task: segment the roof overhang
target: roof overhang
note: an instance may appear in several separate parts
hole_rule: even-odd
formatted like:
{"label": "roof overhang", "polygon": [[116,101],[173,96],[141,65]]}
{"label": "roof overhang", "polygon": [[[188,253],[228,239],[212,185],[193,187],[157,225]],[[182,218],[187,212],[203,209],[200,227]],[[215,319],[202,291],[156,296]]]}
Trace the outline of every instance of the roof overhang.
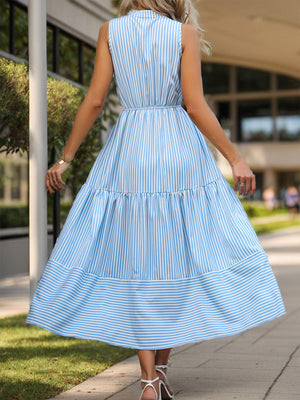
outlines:
{"label": "roof overhang", "polygon": [[300,78],[300,0],[254,0],[250,1],[240,0],[199,0],[198,4],[200,26],[205,30],[205,39],[211,42],[213,49],[213,56],[202,55],[202,61],[207,61],[244,66],[272,71]]}

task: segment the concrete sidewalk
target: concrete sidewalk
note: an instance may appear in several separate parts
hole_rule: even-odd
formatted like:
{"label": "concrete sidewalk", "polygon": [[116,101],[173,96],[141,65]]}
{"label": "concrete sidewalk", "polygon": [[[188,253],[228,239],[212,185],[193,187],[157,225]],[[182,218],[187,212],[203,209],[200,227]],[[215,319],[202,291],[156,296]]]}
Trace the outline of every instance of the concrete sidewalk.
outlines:
{"label": "concrete sidewalk", "polygon": [[[282,230],[275,233],[259,236],[260,241],[266,251],[274,272],[279,284],[286,308],[287,314],[237,335],[230,336],[177,347],[172,349],[168,373],[169,379],[175,393],[175,400],[295,400],[300,399],[300,241],[300,227],[295,227]],[[105,400],[131,400],[138,399],[141,391],[140,376],[140,370],[137,356],[136,355],[119,363],[50,400],[86,400],[90,399]],[[4,298],[0,298],[2,304]]]}

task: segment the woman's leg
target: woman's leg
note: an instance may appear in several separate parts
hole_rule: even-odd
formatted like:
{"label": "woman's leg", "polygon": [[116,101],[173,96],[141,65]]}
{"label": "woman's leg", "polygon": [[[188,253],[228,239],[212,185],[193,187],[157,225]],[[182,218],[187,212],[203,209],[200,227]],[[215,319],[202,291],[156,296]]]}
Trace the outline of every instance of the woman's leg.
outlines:
{"label": "woman's leg", "polygon": [[156,350],[155,360],[155,364],[158,365],[164,365],[168,363],[170,353],[172,348],[167,348],[169,349],[162,349]]}
{"label": "woman's leg", "polygon": [[[155,360],[155,364],[158,365],[167,365],[169,358],[170,353],[172,348],[168,348],[166,349],[162,349],[156,350]],[[173,392],[172,388],[168,382],[165,382],[169,391],[169,392],[172,396]],[[158,370],[157,372],[161,379],[165,381],[163,374],[161,374]],[[167,368],[163,368],[162,370],[166,375],[167,371]]]}
{"label": "woman's leg", "polygon": [[[137,350],[137,352],[139,359],[141,370],[142,379],[152,380],[159,376],[155,369],[155,350]],[[142,400],[155,400],[156,398],[153,388],[148,386],[145,390],[143,395]],[[153,383],[153,384],[156,389],[158,395],[159,392],[159,380]],[[142,382],[142,388],[147,384]]]}

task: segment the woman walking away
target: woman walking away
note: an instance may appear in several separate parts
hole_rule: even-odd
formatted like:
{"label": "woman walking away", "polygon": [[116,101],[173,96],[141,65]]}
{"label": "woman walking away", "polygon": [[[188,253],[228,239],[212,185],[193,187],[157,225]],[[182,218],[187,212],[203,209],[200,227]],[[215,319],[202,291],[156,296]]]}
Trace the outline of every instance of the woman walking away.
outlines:
{"label": "woman walking away", "polygon": [[[93,76],[88,92],[77,113],[73,127],[61,157],[46,173],[46,186],[50,193],[63,188],[62,174],[69,166],[78,148],[102,109],[113,74],[116,79],[118,95],[123,108],[116,122],[77,195],[43,272],[32,300],[26,322],[39,326],[59,335],[95,340],[137,350],[141,368],[141,385],[140,400],[174,399],[174,392],[167,377],[167,367],[171,349],[176,346],[239,333],[285,314],[285,308],[277,282],[265,253],[236,193],[253,194],[255,190],[255,176],[226,135],[204,97],[201,76],[201,51],[209,52],[209,44],[202,38],[202,29],[198,27],[196,10],[189,0],[122,0],[119,16],[103,24],[99,32]],[[205,140],[205,135],[229,161],[235,179],[233,189],[222,174]]]}

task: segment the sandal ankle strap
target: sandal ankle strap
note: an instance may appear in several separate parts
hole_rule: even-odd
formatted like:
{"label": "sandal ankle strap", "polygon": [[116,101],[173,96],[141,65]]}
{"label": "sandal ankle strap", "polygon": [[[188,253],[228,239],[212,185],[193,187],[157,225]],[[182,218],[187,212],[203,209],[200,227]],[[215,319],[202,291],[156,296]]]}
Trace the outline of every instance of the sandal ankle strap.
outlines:
{"label": "sandal ankle strap", "polygon": [[162,368],[167,368],[169,364],[168,362],[167,364],[163,365],[155,365],[155,367]]}
{"label": "sandal ankle strap", "polygon": [[152,380],[141,379],[141,382],[149,383],[149,384],[154,382],[159,379],[159,376],[158,376]]}
{"label": "sandal ankle strap", "polygon": [[159,367],[161,366],[157,366],[155,367],[156,371],[157,371],[161,373],[166,381],[167,381],[167,376],[165,372],[160,368]]}
{"label": "sandal ankle strap", "polygon": [[145,382],[146,384],[143,389],[139,400],[140,400],[144,392],[147,387],[152,387],[153,391],[154,389],[156,399],[161,399],[161,382],[159,381],[159,394],[158,394],[156,389],[154,385],[152,383],[160,379],[158,375],[155,379],[151,380],[141,379],[141,382]]}

